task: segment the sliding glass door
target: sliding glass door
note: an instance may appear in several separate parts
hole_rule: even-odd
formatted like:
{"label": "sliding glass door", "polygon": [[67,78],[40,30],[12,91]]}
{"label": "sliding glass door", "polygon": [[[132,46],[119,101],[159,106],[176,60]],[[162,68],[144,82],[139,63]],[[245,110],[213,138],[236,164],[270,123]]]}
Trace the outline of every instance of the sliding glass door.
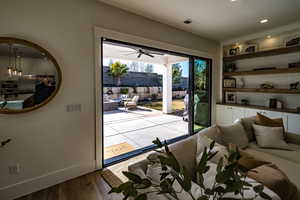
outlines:
{"label": "sliding glass door", "polygon": [[193,66],[192,83],[192,91],[191,89],[192,96],[192,100],[191,104],[192,110],[191,116],[192,118],[191,123],[192,134],[197,133],[198,131],[211,125],[211,96],[212,98],[211,89],[211,60],[209,59],[193,57],[191,61],[191,65]]}
{"label": "sliding glass door", "polygon": [[101,96],[102,102],[102,152],[104,167],[113,164],[145,152],[157,147],[151,142],[157,138],[161,140],[166,140],[169,144],[181,140],[194,134],[200,130],[209,126],[211,122],[211,60],[193,56],[135,44],[103,38],[101,43],[102,61],[102,68],[101,72],[102,80],[102,92]]}

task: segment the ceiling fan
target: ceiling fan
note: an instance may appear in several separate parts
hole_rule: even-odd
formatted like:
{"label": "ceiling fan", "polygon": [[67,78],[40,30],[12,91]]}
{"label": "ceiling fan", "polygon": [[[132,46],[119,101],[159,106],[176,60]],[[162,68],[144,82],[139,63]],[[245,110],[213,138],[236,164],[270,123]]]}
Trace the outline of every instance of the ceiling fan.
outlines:
{"label": "ceiling fan", "polygon": [[127,50],[127,54],[123,54],[126,55],[130,55],[137,54],[137,58],[141,58],[142,54],[143,55],[153,58],[156,56],[154,55],[161,55],[161,56],[165,54],[159,52],[153,51],[148,50],[140,48],[128,47],[134,50],[132,53],[132,51],[128,52]]}

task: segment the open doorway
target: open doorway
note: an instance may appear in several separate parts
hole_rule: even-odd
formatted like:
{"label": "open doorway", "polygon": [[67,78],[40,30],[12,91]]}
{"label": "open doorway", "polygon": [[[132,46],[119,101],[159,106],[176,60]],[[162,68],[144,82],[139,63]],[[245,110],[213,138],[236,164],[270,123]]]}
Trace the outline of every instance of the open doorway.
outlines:
{"label": "open doorway", "polygon": [[[103,104],[103,151],[104,165],[108,165],[149,150],[153,148],[152,141],[158,138],[172,142],[182,139],[195,132],[194,130],[205,127],[210,123],[210,114],[207,114],[207,122],[201,124],[193,123],[194,119],[193,113],[195,109],[199,112],[199,110],[192,101],[194,101],[194,75],[195,71],[189,70],[194,68],[193,57],[175,53],[107,39],[102,41],[102,50],[103,54],[102,63],[102,70],[103,92],[102,96]],[[208,105],[203,107],[210,112],[210,105],[209,98],[203,103]],[[201,77],[204,81],[205,85],[209,85],[208,81]],[[208,73],[202,71],[202,73],[205,77]],[[206,67],[210,67],[208,62]],[[210,96],[210,92],[205,94]],[[204,85],[201,89],[205,89]]]}

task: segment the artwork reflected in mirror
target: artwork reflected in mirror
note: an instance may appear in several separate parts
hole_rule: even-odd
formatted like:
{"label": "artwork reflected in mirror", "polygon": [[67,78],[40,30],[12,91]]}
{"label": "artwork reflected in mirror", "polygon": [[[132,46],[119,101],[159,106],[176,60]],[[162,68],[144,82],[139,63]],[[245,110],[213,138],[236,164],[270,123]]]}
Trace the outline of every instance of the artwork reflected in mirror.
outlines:
{"label": "artwork reflected in mirror", "polygon": [[24,40],[12,38],[0,38],[0,113],[15,113],[31,111],[44,105],[50,101],[54,97],[58,90],[61,82],[61,73],[58,64],[52,55],[47,51],[41,47],[33,43]]}

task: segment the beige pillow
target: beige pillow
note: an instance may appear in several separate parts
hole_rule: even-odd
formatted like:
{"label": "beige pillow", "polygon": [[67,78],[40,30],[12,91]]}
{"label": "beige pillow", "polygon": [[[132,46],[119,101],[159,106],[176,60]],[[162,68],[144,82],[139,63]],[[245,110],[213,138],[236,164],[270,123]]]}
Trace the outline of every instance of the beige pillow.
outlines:
{"label": "beige pillow", "polygon": [[257,116],[253,116],[251,117],[242,118],[241,120],[242,124],[246,132],[249,142],[254,141],[255,141],[254,131],[253,130],[253,126],[251,126],[255,123],[256,117]]}
{"label": "beige pillow", "polygon": [[[203,153],[205,147],[207,147],[208,150],[210,146],[210,145],[213,141],[213,140],[209,138],[205,135],[199,135],[198,137],[197,148],[197,152],[196,161],[197,165],[198,165],[202,157],[202,153]],[[228,152],[226,147],[216,142],[213,149],[212,148],[212,152],[218,152],[210,161],[216,164],[218,163],[221,158],[223,158],[224,161],[226,161],[225,156],[228,156]]]}
{"label": "beige pillow", "polygon": [[205,135],[209,138],[215,141],[216,143],[223,144],[222,137],[222,135],[217,126],[218,125],[214,125],[212,126],[204,129],[199,132],[198,131],[198,135]]}
{"label": "beige pillow", "polygon": [[254,131],[256,138],[257,143],[259,147],[266,148],[271,148],[280,149],[291,150],[291,149],[288,144],[284,141],[283,131],[283,127],[269,127],[253,124]]}
{"label": "beige pillow", "polygon": [[231,144],[229,143],[236,144],[239,148],[243,148],[242,149],[247,147],[249,142],[248,139],[247,134],[241,122],[241,120],[239,120],[234,123],[235,124],[223,126],[220,126],[219,124],[218,128],[220,129],[222,136],[222,141],[224,142],[224,146],[225,145]]}

